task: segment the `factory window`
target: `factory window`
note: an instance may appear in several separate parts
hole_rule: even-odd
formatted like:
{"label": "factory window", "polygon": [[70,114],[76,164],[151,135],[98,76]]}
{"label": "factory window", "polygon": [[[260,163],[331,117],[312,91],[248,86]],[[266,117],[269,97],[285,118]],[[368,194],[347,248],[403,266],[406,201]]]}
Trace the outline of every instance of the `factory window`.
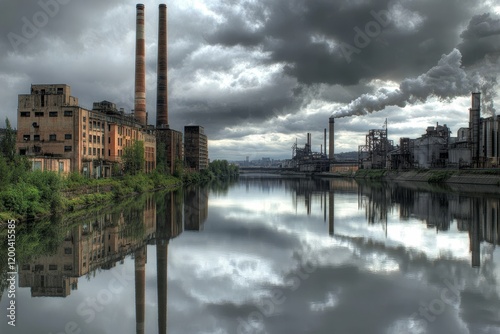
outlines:
{"label": "factory window", "polygon": [[101,123],[99,122],[97,122],[97,128],[101,128]]}
{"label": "factory window", "polygon": [[72,139],[72,134],[65,134],[65,139]]}
{"label": "factory window", "polygon": [[108,156],[111,156],[111,151],[112,150],[108,149]]}
{"label": "factory window", "polygon": [[44,107],[45,105],[45,96],[42,94],[45,94],[45,92],[46,91],[42,90],[41,103],[41,107]]}
{"label": "factory window", "polygon": [[43,117],[44,116],[44,112],[35,112],[35,117]]}
{"label": "factory window", "polygon": [[93,143],[96,143],[97,142],[97,138],[94,134],[93,136]]}
{"label": "factory window", "polygon": [[23,140],[26,141],[30,141],[30,135],[23,135]]}
{"label": "factory window", "polygon": [[86,147],[83,147],[83,154],[86,155]]}
{"label": "factory window", "polygon": [[111,137],[108,137],[108,144],[112,143],[111,142]]}
{"label": "factory window", "polygon": [[105,125],[103,121],[101,128],[104,132],[105,129]]}
{"label": "factory window", "polygon": [[57,88],[57,93],[58,95],[62,95],[63,93],[63,88]]}
{"label": "factory window", "polygon": [[96,155],[96,148],[93,148],[93,155]]}
{"label": "factory window", "polygon": [[71,264],[67,264],[65,265],[64,266],[64,271],[69,271],[73,270],[73,268]]}
{"label": "factory window", "polygon": [[102,135],[102,144],[106,143],[105,142],[105,137],[106,136]]}
{"label": "factory window", "polygon": [[21,112],[20,115],[22,117],[30,117],[30,112]]}
{"label": "factory window", "polygon": [[73,111],[71,110],[65,110],[64,112],[64,116],[69,117],[73,116]]}
{"label": "factory window", "polygon": [[21,270],[30,270],[30,265],[28,264],[23,264],[21,268],[23,269]]}
{"label": "factory window", "polygon": [[44,266],[42,265],[36,264],[34,270],[37,271],[42,271],[44,270]]}
{"label": "factory window", "polygon": [[34,139],[32,140],[36,141],[40,141],[40,135],[34,135]]}
{"label": "factory window", "polygon": [[56,141],[56,134],[50,134],[49,137],[49,141]]}
{"label": "factory window", "polygon": [[83,132],[82,137],[85,138],[86,138],[86,134],[87,133]]}
{"label": "factory window", "polygon": [[83,126],[83,130],[86,130],[86,125],[84,124]]}
{"label": "factory window", "polygon": [[97,126],[96,125],[96,121],[93,121],[92,123],[94,130]]}
{"label": "factory window", "polygon": [[64,152],[71,152],[72,150],[72,146],[64,146]]}
{"label": "factory window", "polygon": [[101,140],[100,136],[97,136],[97,143],[101,144],[100,143],[100,138]]}
{"label": "factory window", "polygon": [[64,253],[68,255],[71,254],[72,254],[72,249],[70,248],[64,248]]}
{"label": "factory window", "polygon": [[59,172],[64,172],[64,163],[63,162],[59,162]]}
{"label": "factory window", "polygon": [[104,148],[102,148],[102,154],[104,157]]}
{"label": "factory window", "polygon": [[52,111],[50,112],[49,113],[49,117],[57,117],[58,116],[58,112],[56,111]]}
{"label": "factory window", "polygon": [[22,155],[26,155],[26,149],[20,149],[19,154]]}
{"label": "factory window", "polygon": [[57,265],[51,264],[49,264],[49,270],[57,270]]}
{"label": "factory window", "polygon": [[108,126],[108,131],[111,131],[111,127],[109,123]]}

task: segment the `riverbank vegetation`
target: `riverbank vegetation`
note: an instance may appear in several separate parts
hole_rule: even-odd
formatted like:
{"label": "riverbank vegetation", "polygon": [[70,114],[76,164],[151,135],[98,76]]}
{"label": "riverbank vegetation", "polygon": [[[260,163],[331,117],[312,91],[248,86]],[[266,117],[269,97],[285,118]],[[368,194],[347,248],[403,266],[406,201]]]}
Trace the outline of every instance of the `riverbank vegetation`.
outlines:
{"label": "riverbank vegetation", "polygon": [[175,172],[171,176],[164,167],[164,161],[158,161],[158,168],[151,173],[145,174],[143,170],[144,162],[144,152],[143,143],[138,140],[124,150],[123,169],[116,168],[115,177],[98,179],[85,177],[77,173],[66,175],[48,171],[33,171],[30,161],[24,156],[17,155],[15,148],[15,133],[6,119],[7,131],[0,141],[0,220],[40,217],[68,210],[74,210],[93,205],[103,204],[114,199],[118,199],[131,195],[159,189],[174,189],[183,185],[192,184],[205,184],[218,180],[225,180],[237,177],[238,173],[238,167],[223,160],[216,160],[210,163],[207,169],[197,173],[186,169],[181,161],[177,162]]}

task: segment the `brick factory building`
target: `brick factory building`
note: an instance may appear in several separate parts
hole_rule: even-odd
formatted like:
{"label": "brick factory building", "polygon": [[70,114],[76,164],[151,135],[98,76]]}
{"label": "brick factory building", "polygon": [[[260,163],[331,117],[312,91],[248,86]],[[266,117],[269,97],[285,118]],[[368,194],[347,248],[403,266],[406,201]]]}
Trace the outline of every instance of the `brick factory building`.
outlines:
{"label": "brick factory building", "polygon": [[72,96],[70,86],[63,84],[56,85],[31,85],[31,94],[20,94],[18,100],[18,118],[17,149],[19,154],[29,156],[34,164],[40,164],[40,169],[64,172],[77,172],[90,177],[108,177],[112,175],[113,165],[120,164],[125,147],[131,146],[134,141],[140,141],[144,142],[145,160],[144,170],[149,173],[156,167],[156,138],[152,132],[134,119],[133,115],[127,115],[122,110],[117,110],[115,104],[105,101],[94,103],[93,110],[88,110],[79,106],[78,99]]}

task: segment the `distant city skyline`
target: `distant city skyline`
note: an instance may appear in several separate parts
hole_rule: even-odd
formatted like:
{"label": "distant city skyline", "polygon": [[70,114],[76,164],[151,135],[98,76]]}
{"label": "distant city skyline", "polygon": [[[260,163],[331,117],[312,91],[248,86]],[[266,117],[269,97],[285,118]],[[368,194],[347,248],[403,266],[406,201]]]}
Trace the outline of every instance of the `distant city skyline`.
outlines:
{"label": "distant city skyline", "polygon": [[496,114],[495,106],[499,103],[497,79],[500,68],[500,6],[494,1],[467,2],[418,0],[337,1],[273,0],[226,2],[221,0],[149,1],[6,0],[0,3],[0,76],[3,88],[0,92],[0,127],[4,126],[6,116],[17,128],[17,97],[28,90],[31,84],[69,84],[83,107],[91,108],[93,102],[107,100],[130,112],[134,104],[135,6],[144,2],[146,22],[146,104],[149,124],[155,124],[158,5],[165,2],[168,9],[168,72],[169,122],[174,129],[181,129],[186,125],[202,125],[208,135],[209,159],[252,160],[268,157],[275,159],[291,158],[291,146],[297,141],[302,147],[308,132],[312,133],[312,149],[319,152],[330,116],[369,114],[336,119],[335,153],[356,151],[369,129],[378,128],[388,119],[388,137],[397,143],[400,137],[419,137],[429,125],[447,124],[455,137],[459,128],[468,126],[468,109],[470,105],[470,90],[482,90],[485,101],[483,112],[487,115]]}

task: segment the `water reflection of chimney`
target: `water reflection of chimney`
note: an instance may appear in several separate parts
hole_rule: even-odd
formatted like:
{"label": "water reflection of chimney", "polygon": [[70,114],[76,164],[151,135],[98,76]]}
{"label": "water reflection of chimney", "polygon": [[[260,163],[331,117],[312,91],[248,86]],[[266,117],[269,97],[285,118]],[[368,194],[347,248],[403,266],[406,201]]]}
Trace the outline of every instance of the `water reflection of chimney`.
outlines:
{"label": "water reflection of chimney", "polygon": [[157,260],[157,280],[158,302],[158,333],[163,334],[167,333],[167,282],[168,274],[167,276],[168,253],[168,239],[162,238],[157,240],[156,246]]}
{"label": "water reflection of chimney", "polygon": [[471,222],[469,228],[470,247],[471,255],[471,263],[472,267],[480,267],[480,241],[481,243],[480,234],[480,217],[479,198],[471,198]]}
{"label": "water reflection of chimney", "polygon": [[332,189],[329,193],[329,234],[330,236],[334,236],[334,193]]}
{"label": "water reflection of chimney", "polygon": [[135,272],[135,291],[136,313],[136,333],[141,334],[145,333],[145,275],[146,253],[146,247],[142,246],[135,251],[135,258],[134,262]]}

